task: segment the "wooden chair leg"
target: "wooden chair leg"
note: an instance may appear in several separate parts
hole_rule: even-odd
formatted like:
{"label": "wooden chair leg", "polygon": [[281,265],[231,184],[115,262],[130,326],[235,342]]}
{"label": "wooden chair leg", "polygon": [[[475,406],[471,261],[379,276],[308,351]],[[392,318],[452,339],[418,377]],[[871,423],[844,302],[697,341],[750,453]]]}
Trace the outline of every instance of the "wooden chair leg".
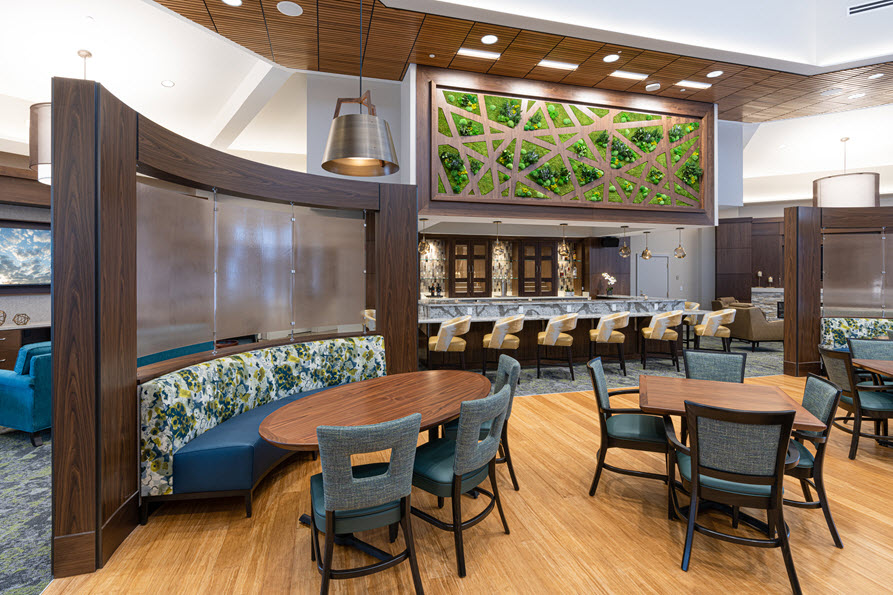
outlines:
{"label": "wooden chair leg", "polygon": [[861,429],[861,423],[862,421],[861,410],[854,411],[854,424],[849,455],[849,459],[854,460],[856,457]]}
{"label": "wooden chair leg", "polygon": [[454,484],[452,498],[452,521],[457,562],[458,573],[459,577],[466,577],[466,572],[462,529],[461,504],[461,495],[460,488],[461,482],[457,482],[454,477]]}
{"label": "wooden chair leg", "polygon": [[511,453],[507,436],[507,431],[508,421],[506,420],[503,426],[501,441],[501,445],[504,451],[504,456],[513,486],[515,491],[519,491],[519,485],[515,473],[511,456]]}
{"label": "wooden chair leg", "polygon": [[598,453],[597,465],[593,480],[589,492],[590,497],[595,495],[604,464],[607,449],[603,440]]}
{"label": "wooden chair leg", "polygon": [[536,357],[537,375],[537,379],[541,378],[541,353],[542,345],[538,344],[536,348]]}
{"label": "wooden chair leg", "polygon": [[487,348],[482,348],[482,375],[486,376],[487,368]]}
{"label": "wooden chair leg", "polygon": [[393,543],[397,540],[399,523],[400,522],[389,525],[389,542]]}
{"label": "wooden chair leg", "polygon": [[437,497],[437,507],[440,509],[442,509],[444,505],[445,501],[443,497]]}
{"label": "wooden chair leg", "polygon": [[244,498],[245,502],[246,514],[246,518],[251,518],[252,514],[252,505],[253,497],[252,492],[250,489]]}
{"label": "wooden chair leg", "polygon": [[400,522],[402,527],[408,555],[413,581],[415,591],[417,595],[422,595],[424,591],[421,579],[412,530],[411,521],[412,516],[410,498],[408,495],[403,501],[403,505],[402,518]]}
{"label": "wooden chair leg", "polygon": [[779,505],[778,509],[775,516],[776,528],[781,547],[786,568],[792,590],[797,595],[802,593],[796,573],[783,515],[783,506]]}
{"label": "wooden chair leg", "polygon": [[329,586],[331,578],[335,535],[334,534],[334,512],[327,512],[326,519],[325,548],[325,552],[323,560],[323,569],[321,586],[320,591],[320,595],[327,595],[329,590]]}
{"label": "wooden chair leg", "polygon": [[694,339],[694,347],[695,349],[699,349],[700,347],[700,335],[695,334]]}
{"label": "wooden chair leg", "polygon": [[[571,379],[573,381],[575,380],[573,364],[572,346],[567,346],[566,349],[568,363]],[[878,431],[877,433],[879,433],[879,429]]]}
{"label": "wooden chair leg", "polygon": [[689,567],[694,531],[697,515],[699,500],[697,493],[693,491],[688,516],[688,520],[686,534],[686,538],[681,567],[683,571],[687,571]]}
{"label": "wooden chair leg", "polygon": [[820,465],[814,472],[813,478],[817,494],[817,498],[820,503],[822,511],[836,547],[843,548],[842,541],[837,530],[831,514],[825,490],[823,476],[823,469]]}
{"label": "wooden chair leg", "polygon": [[510,532],[504,513],[498,487],[495,468],[495,459],[492,459],[489,464],[489,477],[498,511],[502,522],[505,534],[510,534]]}
{"label": "wooden chair leg", "polygon": [[463,351],[459,353],[461,367],[462,371],[467,369],[466,363],[465,352]]}
{"label": "wooden chair leg", "polygon": [[623,343],[617,343],[618,358],[619,358],[621,372],[622,372],[623,376],[627,376],[627,372],[623,348]]}

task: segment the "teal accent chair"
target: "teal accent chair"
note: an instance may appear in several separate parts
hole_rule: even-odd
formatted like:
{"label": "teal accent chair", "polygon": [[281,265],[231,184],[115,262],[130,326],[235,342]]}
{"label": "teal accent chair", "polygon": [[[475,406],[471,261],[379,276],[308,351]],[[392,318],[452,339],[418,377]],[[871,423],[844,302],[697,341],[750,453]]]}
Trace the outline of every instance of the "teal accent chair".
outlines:
{"label": "teal accent chair", "polygon": [[[322,576],[321,595],[328,593],[330,581],[364,576],[390,568],[409,559],[416,594],[423,593],[411,525],[411,497],[413,470],[422,414],[417,413],[400,419],[373,425],[349,427],[319,426],[317,430],[322,473],[311,477],[312,538],[311,559],[315,561]],[[336,536],[377,555],[381,562],[354,569],[332,569],[332,563]],[[389,526],[391,543],[396,541],[396,525],[402,526],[407,549],[393,556],[353,537],[353,533]],[[351,455],[389,450],[389,462],[351,466]],[[320,553],[318,531],[325,532],[325,553]]]}
{"label": "teal accent chair", "polygon": [[605,463],[606,454],[609,448],[620,448],[650,452],[667,453],[668,447],[663,419],[659,416],[643,414],[639,408],[615,408],[611,406],[610,397],[623,394],[638,394],[638,388],[608,391],[601,358],[597,357],[586,363],[592,382],[597,405],[601,439],[596,470],[589,492],[589,496],[594,496],[603,469],[625,475],[666,481],[667,475],[619,468]]}
{"label": "teal accent chair", "polygon": [[49,429],[51,425],[51,383],[52,379],[51,358],[51,342],[41,342],[26,345],[20,348],[14,371],[0,370],[0,425],[29,433],[34,447],[42,445],[41,431]]}
{"label": "teal accent chair", "polygon": [[[521,369],[520,363],[509,355],[501,354],[498,361],[498,367],[496,377],[493,386],[493,393],[499,393],[505,385],[510,387],[510,397],[502,432],[500,444],[500,456],[496,460],[497,464],[506,464],[515,491],[519,491],[519,485],[515,473],[508,440],[508,424],[511,413],[513,401],[519,380]],[[459,423],[458,419],[444,424],[444,436],[453,440],[456,439]],[[486,422],[481,427],[481,440],[485,439],[490,429],[490,423]]]}
{"label": "teal accent chair", "polygon": [[686,378],[693,379],[718,381],[736,383],[743,383],[745,373],[746,353],[737,353],[721,352],[710,350],[683,350],[683,358]]}
{"label": "teal accent chair", "polygon": [[[670,443],[669,503],[674,513],[682,517],[687,524],[686,536],[681,567],[685,572],[689,568],[694,532],[728,542],[757,547],[780,547],[792,589],[795,594],[801,593],[791,553],[788,528],[783,517],[783,484],[785,471],[798,465],[798,451],[788,448],[795,415],[795,411],[767,412],[742,411],[699,405],[686,400],[685,407],[690,433],[690,447],[686,447],[676,438],[670,419],[666,420],[668,439]],[[698,512],[713,508],[731,512],[734,527],[740,520],[763,533],[767,538],[745,537],[722,532],[697,523]],[[677,504],[675,470],[677,464],[682,481],[682,489],[690,495],[690,506],[681,509]],[[768,524],[746,514],[737,512],[739,508],[753,508],[767,511]]]}
{"label": "teal accent chair", "polygon": [[[463,531],[479,523],[491,513],[495,504],[500,515],[505,533],[510,534],[498,490],[495,467],[502,429],[510,397],[510,386],[504,386],[500,391],[486,398],[462,402],[456,441],[445,437],[432,440],[418,448],[412,480],[413,486],[436,496],[440,499],[450,497],[452,502],[452,522],[446,523],[416,508],[411,509],[413,514],[440,529],[453,532],[458,568],[458,575],[463,578],[466,574],[463,535]],[[481,513],[469,520],[462,521],[461,502],[462,494],[486,496],[491,500]],[[478,486],[489,476],[492,493]],[[482,440],[481,427],[489,423],[490,429]]]}

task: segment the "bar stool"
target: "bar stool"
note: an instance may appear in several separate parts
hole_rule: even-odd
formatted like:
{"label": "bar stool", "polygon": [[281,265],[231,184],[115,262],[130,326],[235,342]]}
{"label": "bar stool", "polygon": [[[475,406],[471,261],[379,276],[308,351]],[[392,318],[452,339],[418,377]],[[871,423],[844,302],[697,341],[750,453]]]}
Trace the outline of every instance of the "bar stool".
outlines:
{"label": "bar stool", "polygon": [[[455,352],[459,353],[461,369],[466,369],[465,351],[466,349],[466,340],[460,337],[470,330],[471,316],[466,315],[448,320],[442,323],[436,336],[429,338],[428,345],[429,352],[439,352],[444,353],[444,362],[448,352]],[[434,369],[430,364],[430,358],[429,357],[429,368]]]}
{"label": "bar stool", "polygon": [[589,334],[590,342],[590,351],[589,356],[591,361],[595,356],[595,344],[599,343],[610,344],[615,344],[617,348],[618,359],[623,376],[627,376],[623,347],[625,340],[625,335],[618,330],[628,326],[630,311],[614,313],[601,318],[596,328],[590,330]]}
{"label": "bar stool", "polygon": [[[515,335],[509,333],[518,333],[523,329],[524,317],[523,313],[516,315],[502,318],[496,321],[492,333],[484,335],[482,343],[482,374],[486,376],[488,360],[488,350],[493,350],[497,352],[497,359],[500,351],[511,350],[517,350],[520,345],[520,339]],[[494,359],[493,363],[497,363]]]}
{"label": "bar stool", "polygon": [[549,320],[545,331],[537,334],[537,378],[541,378],[541,361],[545,361],[557,363],[564,363],[559,359],[542,357],[542,352],[548,347],[561,347],[566,350],[567,362],[572,380],[575,380],[574,375],[572,353],[573,337],[566,332],[576,328],[578,313],[571,313],[553,317]]}
{"label": "bar stool", "polygon": [[[647,361],[649,354],[647,350],[648,341],[661,341],[669,344],[670,351],[669,356],[679,372],[679,361],[676,346],[672,344],[678,341],[679,337],[678,332],[674,329],[680,325],[682,321],[683,310],[675,310],[654,315],[648,326],[641,329],[641,361],[643,369],[647,368]],[[662,353],[653,352],[651,356],[666,356]]]}
{"label": "bar stool", "polygon": [[363,309],[364,329],[365,331],[374,332],[376,329],[376,309]]}
{"label": "bar stool", "polygon": [[703,323],[695,326],[695,349],[700,349],[700,338],[706,336],[711,336],[721,338],[723,346],[723,351],[730,352],[731,346],[730,329],[724,325],[732,323],[735,319],[736,309],[730,308],[712,312],[704,316]]}
{"label": "bar stool", "polygon": [[[684,317],[682,323],[685,329],[684,340],[685,348],[689,348],[691,343],[690,332],[691,327],[695,326],[697,322],[697,314],[690,314]],[[696,302],[690,302],[686,301],[684,305],[684,311],[686,312],[699,310],[700,304]]]}

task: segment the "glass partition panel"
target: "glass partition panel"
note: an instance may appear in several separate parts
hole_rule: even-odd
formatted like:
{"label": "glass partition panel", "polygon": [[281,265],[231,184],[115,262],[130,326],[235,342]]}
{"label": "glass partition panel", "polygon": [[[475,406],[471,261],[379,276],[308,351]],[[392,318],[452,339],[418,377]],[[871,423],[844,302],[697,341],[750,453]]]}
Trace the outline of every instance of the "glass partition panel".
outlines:
{"label": "glass partition panel", "polygon": [[137,321],[138,353],[140,357],[178,348],[211,342],[213,335],[213,278],[214,256],[213,227],[213,202],[157,186],[147,180],[137,183]]}
{"label": "glass partition panel", "polygon": [[849,317],[883,317],[884,283],[884,248],[881,233],[869,233],[825,234],[823,238],[823,316],[828,317],[844,316]]}

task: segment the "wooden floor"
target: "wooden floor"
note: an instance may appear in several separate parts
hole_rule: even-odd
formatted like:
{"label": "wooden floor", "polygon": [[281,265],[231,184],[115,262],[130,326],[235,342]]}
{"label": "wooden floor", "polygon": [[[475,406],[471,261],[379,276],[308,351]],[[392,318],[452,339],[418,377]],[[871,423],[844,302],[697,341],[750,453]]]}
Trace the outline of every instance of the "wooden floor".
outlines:
{"label": "wooden floor", "polygon": [[[684,533],[683,523],[666,520],[666,488],[661,482],[603,473],[597,496],[588,497],[598,443],[598,429],[592,392],[517,397],[509,429],[521,492],[512,492],[504,466],[498,471],[511,535],[504,535],[496,513],[466,532],[467,578],[457,578],[452,535],[413,519],[424,585],[428,593],[741,593],[790,592],[781,552],[733,545],[696,534],[690,571],[680,570]],[[319,575],[310,559],[309,528],[300,525],[297,518],[309,508],[308,477],[319,470],[318,461],[296,460],[273,473],[258,491],[252,519],[245,518],[241,500],[166,504],[128,538],[105,567],[94,574],[55,580],[44,593],[210,593],[313,593],[319,591]],[[846,459],[849,436],[835,429],[831,434],[826,473],[831,508],[846,549],[835,549],[820,510],[786,509],[795,563],[804,593],[890,593],[893,576],[893,450],[863,439],[857,460]],[[334,593],[383,593],[412,592],[409,565],[404,564],[371,577],[333,582]],[[664,464],[660,455],[611,450],[607,462],[661,472]],[[799,399],[804,380],[776,375],[746,380],[751,383],[777,385]],[[371,560],[351,550],[336,547],[336,566],[367,564]],[[385,530],[365,533],[367,540],[385,549],[390,548]],[[414,505],[436,512],[434,498],[416,491]],[[728,518],[718,517],[700,520],[728,528]],[[462,498],[467,510],[478,510],[483,502]],[[624,406],[636,405],[635,396],[616,398]],[[786,490],[800,495],[799,487],[791,481]]]}

